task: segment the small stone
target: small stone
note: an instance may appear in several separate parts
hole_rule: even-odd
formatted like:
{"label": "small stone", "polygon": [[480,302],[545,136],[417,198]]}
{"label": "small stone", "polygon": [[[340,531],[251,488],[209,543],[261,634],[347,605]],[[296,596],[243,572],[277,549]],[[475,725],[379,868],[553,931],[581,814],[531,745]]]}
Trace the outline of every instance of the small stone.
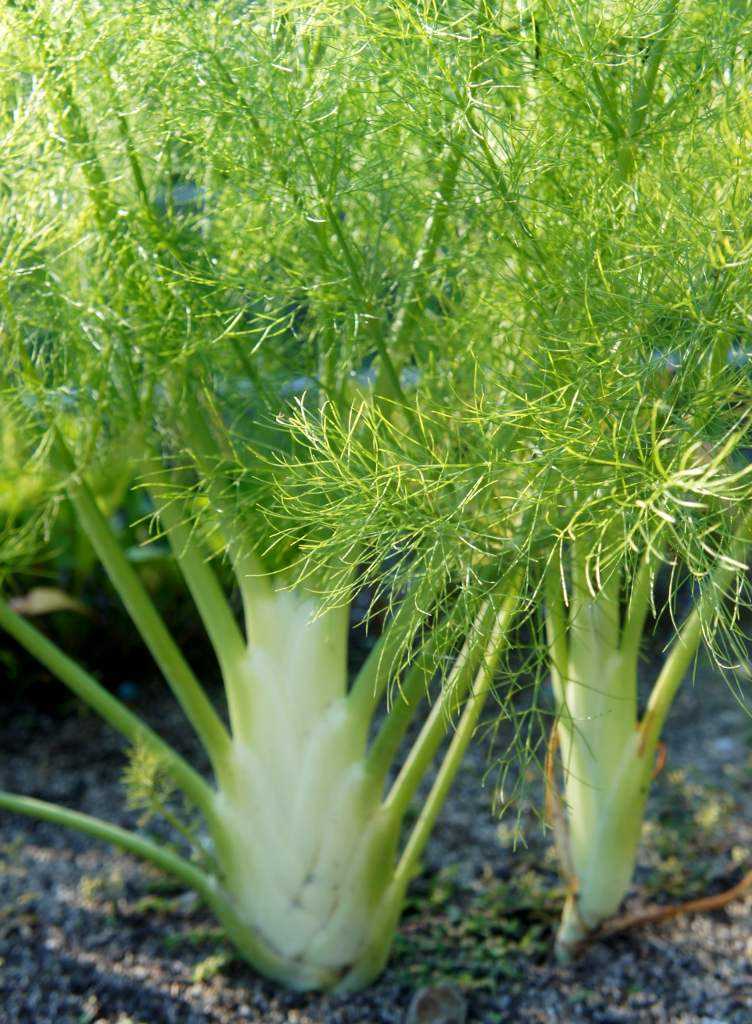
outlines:
{"label": "small stone", "polygon": [[405,1019],[405,1024],[465,1024],[467,1017],[467,1004],[465,998],[459,988],[450,984],[440,984],[422,988],[416,992],[408,1009]]}
{"label": "small stone", "polygon": [[198,894],[192,891],[189,891],[176,897],[174,902],[176,907],[184,914],[189,916],[195,913],[201,905],[201,899]]}

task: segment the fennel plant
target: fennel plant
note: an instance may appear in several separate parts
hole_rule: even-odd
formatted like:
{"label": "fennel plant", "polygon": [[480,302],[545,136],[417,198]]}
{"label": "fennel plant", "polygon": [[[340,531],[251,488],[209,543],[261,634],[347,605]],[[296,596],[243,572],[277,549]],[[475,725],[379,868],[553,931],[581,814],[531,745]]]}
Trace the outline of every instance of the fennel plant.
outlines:
{"label": "fennel plant", "polygon": [[[511,698],[528,671],[550,673],[564,793],[550,801],[570,893],[558,943],[566,957],[615,910],[629,885],[658,738],[674,694],[704,636],[717,654],[740,647],[749,525],[749,265],[749,2],[620,0],[599,4],[547,0],[509,7],[480,2],[354,4],[221,2],[44,3],[5,10],[2,310],[5,400],[26,429],[30,456],[57,468],[44,513],[65,494],[209,755],[215,782],[207,782],[4,604],[1,623],[141,748],[145,745],[202,814],[210,841],[198,837],[195,863],[138,835],[9,795],[3,805],[76,825],[151,857],[201,891],[246,957],[267,973],[296,985],[353,987],[373,976],[383,962],[407,883],[486,696],[514,609],[532,597],[547,628],[517,637],[500,708],[513,727],[507,766],[537,755],[545,736],[538,686],[527,712]],[[145,433],[141,475],[217,653],[227,694],[229,727],[211,705],[119,551],[86,483],[92,460],[137,427]],[[669,575],[669,598],[689,593],[693,601],[644,709],[636,689],[639,649],[660,575]],[[348,605],[360,582],[393,596],[394,613],[378,649],[348,688],[344,654]],[[472,693],[428,800],[399,855],[399,825],[454,710]],[[437,667],[446,685],[390,787],[387,771]],[[225,557],[242,596],[245,628],[241,633],[207,558]],[[371,725],[374,710],[396,681],[386,718]],[[8,536],[2,550],[10,569],[23,538]]]}
{"label": "fennel plant", "polygon": [[[242,955],[260,971],[293,987],[352,989],[373,979],[386,960],[403,898],[486,698],[521,597],[514,565],[500,556],[487,590],[479,596],[438,533],[430,552],[411,553],[407,519],[382,565],[369,572],[382,539],[358,521],[337,554],[325,549],[328,489],[314,523],[297,518],[288,503],[287,468],[299,445],[285,427],[292,403],[319,422],[324,408],[335,409],[357,438],[366,409],[398,432],[420,431],[415,392],[426,375],[450,370],[458,348],[416,338],[416,313],[446,318],[439,265],[458,191],[460,166],[480,146],[445,87],[444,70],[405,6],[387,5],[375,15],[357,5],[140,2],[44,2],[3,6],[0,39],[2,134],[0,304],[3,413],[16,425],[29,471],[45,482],[22,530],[3,530],[0,626],[133,745],[128,778],[133,805],[173,827],[173,844],[23,795],[0,793],[0,807],[77,829],[143,857],[199,892]],[[10,605],[13,574],[67,502],[211,763],[210,780]],[[137,484],[149,497],[154,531],[167,538],[216,654],[227,708],[216,708],[138,577],[91,486],[92,468],[115,458],[127,443]],[[348,679],[349,606],[365,582],[392,608],[382,635],[353,682]],[[442,43],[470,89],[478,75],[482,45],[472,36]],[[457,726],[411,828],[402,832],[405,816],[454,717]],[[444,686],[409,745],[405,737],[437,673]],[[221,559],[242,602],[242,624],[216,570]],[[482,38],[496,27],[480,6],[471,19]]]}
{"label": "fennel plant", "polygon": [[[572,292],[588,308],[575,351],[578,365],[562,375],[571,388],[578,376],[595,414],[562,490],[565,518],[545,573],[545,620],[557,722],[555,738],[564,774],[563,808],[553,796],[551,807],[563,873],[569,890],[557,939],[557,955],[564,961],[617,910],[632,880],[647,795],[656,771],[659,739],[673,700],[705,637],[722,668],[745,662],[744,587],[752,530],[749,453],[751,378],[747,301],[750,224],[743,199],[750,173],[741,155],[749,131],[748,66],[739,49],[750,36],[749,7],[721,11],[712,3],[696,13],[675,2],[647,11],[633,35],[592,37],[596,48],[591,84],[599,116],[608,130],[613,176],[601,186],[595,224],[586,213],[575,237],[590,236],[588,258],[580,263]],[[642,700],[638,684],[640,647],[662,575],[668,577],[668,611],[676,628],[648,694]],[[704,36],[712,13],[731,14],[716,36]],[[590,305],[593,272],[605,291]],[[677,622],[680,593],[690,605]],[[626,386],[603,374],[607,366]],[[610,55],[600,68],[597,53]]]}
{"label": "fennel plant", "polygon": [[[703,640],[730,677],[745,657],[746,576],[752,533],[750,278],[750,45],[752,22],[750,4],[661,2],[573,4],[550,1],[526,7],[527,30],[505,39],[504,66],[516,68],[514,117],[495,90],[501,78],[487,66],[463,114],[480,146],[465,169],[484,213],[482,260],[461,262],[463,289],[449,300],[453,323],[441,329],[465,335],[468,351],[456,358],[448,402],[420,393],[421,432],[407,437],[373,418],[368,442],[352,437],[333,411],[326,426],[301,413],[295,426],[305,451],[296,464],[301,483],[290,491],[290,508],[307,521],[320,514],[304,483],[337,484],[321,551],[341,548],[344,509],[385,539],[382,558],[408,520],[415,551],[429,550],[437,531],[468,567],[474,590],[485,591],[501,554],[518,565],[546,626],[528,652],[551,677],[553,726],[547,759],[548,803],[568,892],[556,952],[565,961],[616,912],[630,885],[660,737],[668,712]],[[642,640],[662,606],[676,629],[646,698],[638,687]],[[530,709],[503,703],[518,753],[532,758],[541,748],[538,690]],[[444,9],[415,15],[415,29],[434,43],[447,30]],[[422,331],[431,335],[430,311],[423,309]],[[557,792],[556,752],[564,789]],[[514,173],[514,201],[504,189]]]}

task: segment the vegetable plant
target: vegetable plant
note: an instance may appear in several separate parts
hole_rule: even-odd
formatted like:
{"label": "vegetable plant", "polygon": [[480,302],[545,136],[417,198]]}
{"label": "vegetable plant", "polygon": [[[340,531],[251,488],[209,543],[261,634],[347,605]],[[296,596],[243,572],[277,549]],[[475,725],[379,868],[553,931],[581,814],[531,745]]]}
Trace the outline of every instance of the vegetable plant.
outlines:
{"label": "vegetable plant", "polygon": [[[65,496],[209,755],[211,784],[3,603],[1,624],[132,741],[131,798],[146,812],[170,816],[195,858],[76,813],[5,794],[2,806],[76,826],[147,856],[200,891],[251,963],[294,986],[347,988],[367,982],[383,964],[405,890],[505,650],[506,782],[549,741],[549,803],[570,890],[558,943],[565,958],[616,909],[629,883],[661,726],[702,637],[733,667],[743,641],[744,573],[750,536],[749,411],[749,6],[746,0],[685,4],[663,0],[499,5],[477,2],[363,4],[204,2],[46,3],[8,7],[3,15],[2,323],[4,400],[24,426],[29,458],[54,468],[44,514]],[[126,563],[86,481],[92,463],[137,430],[143,435],[140,479],[218,654],[230,725],[210,702]],[[645,708],[637,689],[640,642],[660,601],[656,580],[667,586],[669,615],[691,602]],[[349,687],[346,669],[347,607],[363,586],[391,608],[381,640]],[[470,697],[418,820],[398,853],[401,822],[453,714]],[[434,674],[445,685],[391,782],[389,771]],[[231,567],[244,610],[242,632],[214,573],[218,563]],[[7,534],[2,551],[9,571],[32,535]],[[510,633],[512,615],[533,607],[538,617]],[[172,785],[189,800],[189,813],[177,817]],[[551,675],[553,702],[542,701],[542,675]],[[565,790],[556,795],[556,748]],[[531,680],[527,705],[516,695]]]}
{"label": "vegetable plant", "polygon": [[[598,183],[596,216],[579,209],[573,234],[587,255],[576,262],[571,293],[586,311],[573,350],[554,357],[556,384],[590,409],[589,423],[557,458],[561,471],[578,448],[574,461],[560,479],[559,506],[564,515],[545,569],[544,606],[557,725],[551,743],[559,748],[564,779],[563,800],[548,794],[568,894],[557,939],[557,955],[564,961],[617,910],[631,882],[650,782],[660,768],[659,738],[675,696],[705,637],[721,668],[745,662],[745,577],[752,536],[750,509],[750,353],[746,291],[749,284],[749,219],[743,198],[750,178],[739,148],[749,131],[748,66],[736,48],[749,34],[748,8],[735,8],[710,42],[704,17],[720,13],[716,4],[694,13],[675,2],[647,8],[638,20],[594,28],[589,42],[592,64],[589,81],[611,174]],[[641,646],[648,621],[664,602],[675,629],[663,652],[662,665],[644,693],[639,688]]]}
{"label": "vegetable plant", "polygon": [[[436,321],[445,315],[435,276],[459,169],[456,104],[441,96],[441,71],[398,5],[374,20],[357,6],[176,3],[81,3],[4,6],[1,35],[3,145],[0,291],[3,409],[22,437],[22,457],[41,482],[34,516],[3,532],[0,626],[125,738],[133,750],[126,778],[132,807],[172,828],[171,844],[44,801],[2,792],[0,807],[77,829],[143,857],[195,889],[220,920],[240,954],[265,974],[293,987],[352,989],[369,981],[385,963],[406,890],[479,716],[520,600],[517,576],[498,567],[483,598],[471,593],[452,553],[410,551],[408,521],[383,565],[376,566],[367,529],[331,553],[320,530],[289,511],[284,481],[297,451],[286,422],[293,408],[320,421],[323,409],[335,410],[356,437],[367,410],[398,431],[420,429],[414,398],[422,368],[451,362],[452,351],[413,346],[414,310],[431,307]],[[192,727],[210,767],[210,779],[11,606],[13,574],[63,504],[71,510]],[[116,458],[126,443],[155,537],[166,537],[217,656],[226,707],[215,707],[122,549],[113,523],[92,489],[92,469]],[[366,586],[388,613],[380,638],[350,683],[347,656],[351,603]],[[454,717],[457,725],[410,830],[404,819]],[[436,676],[444,684],[419,729],[403,741]],[[473,43],[463,47],[464,75],[474,76]],[[399,148],[406,166],[390,177],[392,154]],[[229,573],[243,613],[220,582]],[[466,628],[457,629],[450,610],[461,604]]]}
{"label": "vegetable plant", "polygon": [[[549,811],[568,893],[557,941],[557,955],[566,961],[616,912],[631,883],[650,781],[660,765],[660,736],[674,697],[704,639],[718,666],[731,674],[745,659],[746,572],[752,535],[750,444],[750,165],[745,153],[750,135],[749,4],[667,2],[576,4],[548,2],[527,7],[525,29],[505,40],[504,67],[516,69],[514,117],[502,117],[501,76],[490,60],[464,117],[485,142],[469,167],[479,198],[487,175],[495,174],[493,197],[481,198],[486,224],[481,268],[462,265],[463,295],[451,306],[456,330],[466,333],[468,352],[456,365],[452,401],[444,405],[421,393],[421,435],[403,439],[374,421],[356,460],[348,431],[301,416],[296,426],[306,450],[298,471],[341,487],[328,518],[333,546],[341,536],[343,507],[393,544],[395,523],[411,521],[415,550],[429,549],[437,530],[465,557],[474,590],[487,588],[500,553],[517,564],[544,626],[530,641],[522,668],[536,684],[527,705],[504,701],[517,753],[545,762]],[[657,619],[673,625],[658,674],[640,687],[642,643]],[[545,672],[552,679],[548,755],[541,754],[545,707],[537,684]],[[289,495],[299,517],[311,519],[318,511],[303,487]],[[441,14],[415,16],[427,39],[442,36]],[[376,502],[361,483],[373,461],[377,466]],[[397,461],[392,487],[383,482],[387,466]],[[513,199],[504,191],[512,169],[516,175]]]}

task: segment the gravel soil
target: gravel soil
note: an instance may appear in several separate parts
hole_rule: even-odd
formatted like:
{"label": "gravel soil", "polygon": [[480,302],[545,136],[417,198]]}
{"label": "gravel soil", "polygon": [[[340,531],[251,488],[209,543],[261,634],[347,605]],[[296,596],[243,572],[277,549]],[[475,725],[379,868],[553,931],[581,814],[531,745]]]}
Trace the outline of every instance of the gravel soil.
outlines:
{"label": "gravel soil", "polygon": [[[390,964],[381,979],[367,991],[345,1000],[285,993],[233,958],[213,923],[193,898],[132,858],[73,833],[4,813],[0,815],[0,1023],[14,1024],[360,1024],[402,1022],[416,988],[441,980],[459,986],[467,1000],[469,1021],[499,1024],[526,1022],[573,1024],[752,1024],[752,892],[722,910],[625,933],[591,947],[576,966],[564,969],[551,964],[550,941],[561,893],[549,840],[532,814],[522,809],[525,844],[515,850],[512,821],[492,816],[493,778],[482,741],[466,760],[426,855],[423,875],[414,884]],[[667,735],[669,759],[655,786],[631,908],[662,900],[670,902],[724,890],[742,878],[752,859],[752,724],[729,690],[706,670],[678,699]],[[120,740],[73,702],[45,711],[10,702],[0,723],[1,787],[54,800],[132,827],[134,818],[124,809]],[[185,737],[168,697],[149,687],[131,702],[171,739]]]}

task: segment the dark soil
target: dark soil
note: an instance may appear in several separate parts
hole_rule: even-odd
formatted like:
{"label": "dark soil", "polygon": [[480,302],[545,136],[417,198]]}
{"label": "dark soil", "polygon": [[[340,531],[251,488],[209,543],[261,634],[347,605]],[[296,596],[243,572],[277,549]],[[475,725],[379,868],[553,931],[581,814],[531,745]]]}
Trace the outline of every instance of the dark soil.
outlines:
{"label": "dark soil", "polygon": [[[492,816],[493,776],[482,742],[467,760],[430,844],[421,878],[415,882],[388,970],[369,990],[345,1000],[285,993],[233,958],[215,925],[191,897],[136,861],[81,836],[3,813],[0,817],[0,1023],[5,1024],[205,1024],[385,1024],[402,1021],[416,987],[443,979],[458,985],[467,997],[471,1022],[591,1024],[662,1022],[669,1024],[750,1024],[752,1020],[752,893],[723,910],[626,933],[592,947],[574,968],[563,969],[550,962],[550,941],[561,894],[549,841],[530,812],[522,812],[526,845],[513,851],[513,821]],[[668,732],[669,762],[656,783],[631,907],[658,900],[672,902],[723,890],[738,881],[752,860],[752,723],[724,685],[706,672],[678,699]],[[135,819],[123,809],[121,742],[92,716],[73,703],[43,712],[7,704],[0,729],[2,788],[51,799],[132,826]],[[149,691],[136,695],[134,706],[174,739],[185,734],[168,698]]]}

